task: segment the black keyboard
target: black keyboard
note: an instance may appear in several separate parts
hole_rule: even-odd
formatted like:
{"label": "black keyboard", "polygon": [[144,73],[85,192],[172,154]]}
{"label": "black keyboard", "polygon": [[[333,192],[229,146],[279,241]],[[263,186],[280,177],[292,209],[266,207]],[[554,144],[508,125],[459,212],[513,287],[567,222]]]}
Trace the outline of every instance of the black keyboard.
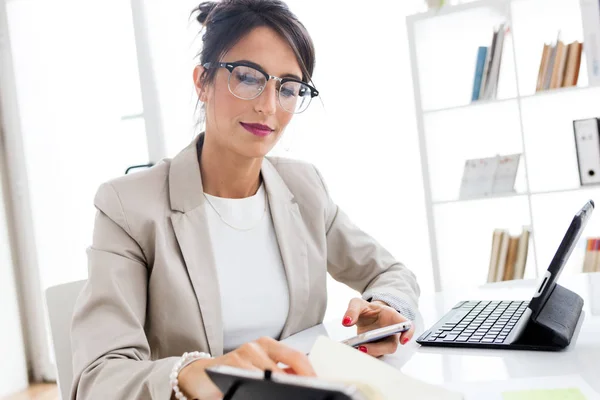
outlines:
{"label": "black keyboard", "polygon": [[430,332],[418,340],[422,342],[439,342],[500,344],[504,342],[528,306],[529,301],[466,301],[455,306],[450,318],[441,320]]}

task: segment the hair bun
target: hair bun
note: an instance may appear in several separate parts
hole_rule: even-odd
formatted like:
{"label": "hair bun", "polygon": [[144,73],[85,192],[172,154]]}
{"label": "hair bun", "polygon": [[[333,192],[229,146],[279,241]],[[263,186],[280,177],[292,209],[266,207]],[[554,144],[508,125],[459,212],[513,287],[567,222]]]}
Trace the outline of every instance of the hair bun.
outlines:
{"label": "hair bun", "polygon": [[215,1],[204,1],[193,11],[198,13],[196,19],[201,25],[206,26],[208,18],[214,9],[217,7],[218,3]]}

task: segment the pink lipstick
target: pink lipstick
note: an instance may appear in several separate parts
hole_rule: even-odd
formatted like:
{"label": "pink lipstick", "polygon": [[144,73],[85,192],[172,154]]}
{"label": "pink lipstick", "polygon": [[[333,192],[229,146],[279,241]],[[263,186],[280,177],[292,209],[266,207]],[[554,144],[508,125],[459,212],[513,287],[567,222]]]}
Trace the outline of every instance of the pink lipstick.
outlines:
{"label": "pink lipstick", "polygon": [[246,130],[255,135],[261,137],[265,137],[272,133],[273,131],[271,128],[265,125],[259,124],[254,124],[244,123],[240,122],[240,126],[241,124]]}

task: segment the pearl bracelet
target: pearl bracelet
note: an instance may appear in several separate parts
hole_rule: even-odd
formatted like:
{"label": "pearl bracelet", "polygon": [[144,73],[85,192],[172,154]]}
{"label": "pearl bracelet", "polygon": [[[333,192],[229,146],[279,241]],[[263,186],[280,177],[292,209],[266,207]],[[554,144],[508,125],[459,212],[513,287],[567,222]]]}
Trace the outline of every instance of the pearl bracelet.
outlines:
{"label": "pearl bracelet", "polygon": [[190,353],[184,353],[180,359],[176,362],[171,371],[170,377],[170,384],[176,398],[180,400],[188,400],[186,396],[180,391],[179,386],[178,376],[181,370],[193,362],[200,359],[205,359],[212,358],[210,354],[207,353],[194,351]]}

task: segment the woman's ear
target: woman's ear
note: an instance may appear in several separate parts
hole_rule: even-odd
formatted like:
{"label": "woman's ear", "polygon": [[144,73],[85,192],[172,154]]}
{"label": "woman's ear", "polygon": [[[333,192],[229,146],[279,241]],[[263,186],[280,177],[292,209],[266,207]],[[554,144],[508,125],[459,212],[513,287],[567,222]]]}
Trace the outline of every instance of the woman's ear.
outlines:
{"label": "woman's ear", "polygon": [[202,83],[201,79],[206,70],[203,66],[199,65],[194,67],[193,76],[194,84],[196,91],[198,97],[201,102],[207,102],[207,89],[206,84]]}

